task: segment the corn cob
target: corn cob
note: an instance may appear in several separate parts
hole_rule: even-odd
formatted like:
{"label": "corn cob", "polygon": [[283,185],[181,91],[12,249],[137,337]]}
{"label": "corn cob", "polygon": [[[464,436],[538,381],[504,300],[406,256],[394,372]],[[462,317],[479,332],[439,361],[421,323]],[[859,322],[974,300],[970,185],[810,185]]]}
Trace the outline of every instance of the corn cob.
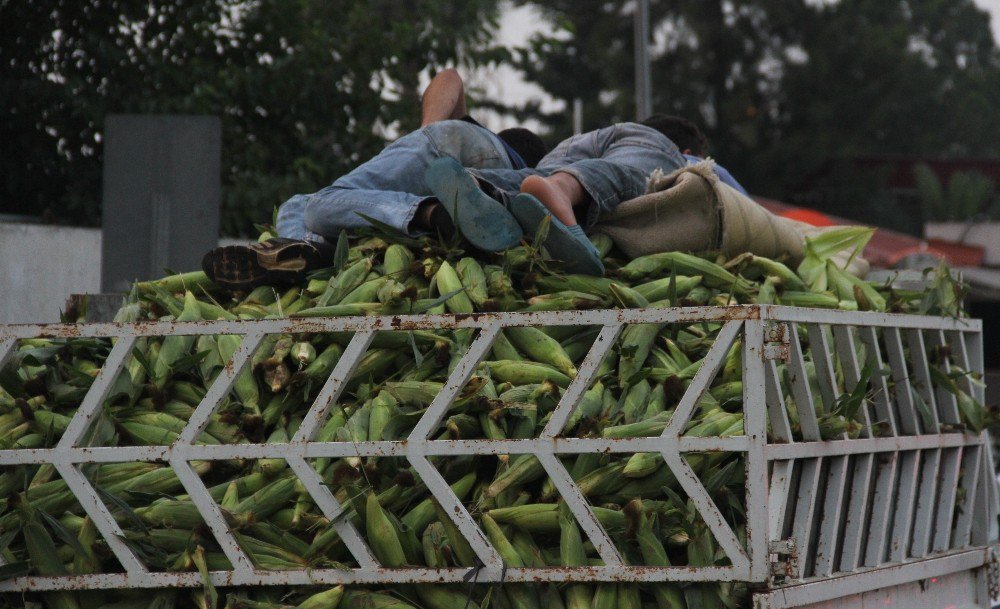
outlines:
{"label": "corn cob", "polygon": [[339,304],[344,297],[364,282],[372,267],[372,261],[368,258],[363,258],[331,278],[323,293],[316,300],[316,307],[322,307]]}
{"label": "corn cob", "polygon": [[680,252],[665,252],[644,256],[633,260],[620,269],[623,276],[630,279],[637,279],[667,272],[672,270],[679,275],[701,276],[704,285],[718,289],[727,290],[740,294],[745,294],[753,291],[753,285],[748,281],[731,273],[718,265],[696,256]]}
{"label": "corn cob", "polygon": [[410,274],[415,258],[412,252],[404,246],[397,244],[392,244],[386,249],[383,259],[383,264],[385,275],[394,279],[400,282],[405,282]]}
{"label": "corn cob", "polygon": [[486,275],[481,265],[474,258],[466,257],[458,261],[455,266],[455,270],[460,279],[462,285],[466,290],[466,294],[475,306],[481,308],[486,304],[489,298]]}
{"label": "corn cob", "polygon": [[[521,530],[540,533],[553,533],[559,530],[560,526],[558,510],[559,506],[553,503],[537,503],[489,510],[486,514],[499,523],[511,525]],[[600,523],[608,529],[622,529],[625,525],[625,516],[618,510],[592,506],[592,511]]]}
{"label": "corn cob", "polygon": [[[38,521],[38,517],[32,512],[27,512],[22,531],[24,537],[26,553],[38,575],[47,576],[67,575],[68,571],[63,563],[57,556],[57,549],[47,529]],[[71,592],[51,592],[45,594],[46,605],[55,609],[80,609],[75,595]]]}
{"label": "corn cob", "polygon": [[[642,501],[632,500],[626,507],[629,516],[637,520],[636,531],[636,538],[644,563],[651,566],[665,567],[671,564],[664,547],[658,536],[654,533],[651,522],[645,513]],[[687,609],[682,593],[674,585],[665,583],[653,584],[652,590],[659,609]]]}
{"label": "corn cob", "polygon": [[413,605],[399,600],[392,596],[384,594],[371,592],[363,590],[357,590],[347,589],[341,601],[342,606],[352,608],[356,607],[360,609],[420,609]]}
{"label": "corn cob", "polygon": [[500,493],[513,487],[532,482],[544,475],[545,471],[538,459],[531,455],[521,455],[510,463],[509,468],[499,475],[485,491],[486,497],[495,497]]}
{"label": "corn cob", "polygon": [[472,548],[449,516],[437,502],[433,501],[437,520],[443,527],[448,540],[450,549],[454,555],[457,565],[462,566],[474,566],[479,560]]}
{"label": "corn cob", "polygon": [[171,275],[154,281],[144,282],[138,282],[136,286],[140,292],[149,292],[155,287],[170,293],[189,291],[193,292],[205,289],[214,289],[214,285],[203,271],[195,271]]}
{"label": "corn cob", "polygon": [[539,278],[536,285],[547,293],[572,291],[585,293],[604,298],[610,295],[609,289],[612,281],[609,279],[584,275],[574,275],[547,275]]}
{"label": "corn cob", "polygon": [[575,376],[577,370],[572,361],[558,342],[536,328],[530,327],[511,327],[504,330],[505,335],[516,348],[537,362],[549,365],[571,378]]}
{"label": "corn cob", "polygon": [[[165,338],[156,359],[153,363],[152,378],[157,387],[162,389],[168,380],[171,368],[180,358],[188,353],[194,343],[195,337],[187,335],[173,335]],[[192,291],[186,291],[184,299],[184,308],[175,320],[181,322],[196,321],[202,319],[199,304]]]}
{"label": "corn cob", "polygon": [[488,367],[493,378],[503,382],[509,382],[516,385],[538,384],[546,381],[550,381],[560,387],[567,387],[572,379],[561,372],[547,365],[535,362],[525,361],[493,360],[495,361],[485,361],[480,365]]}
{"label": "corn cob", "polygon": [[[574,518],[566,505],[561,501],[558,507],[558,519],[560,534],[560,541],[559,545],[561,564],[565,567],[582,566],[587,564],[587,560],[579,530]],[[589,585],[583,584],[570,584],[565,592],[567,609],[590,609],[593,598],[592,592]]]}
{"label": "corn cob", "polygon": [[295,609],[336,609],[340,603],[345,593],[345,587],[340,585],[315,594],[304,600],[297,605]]}

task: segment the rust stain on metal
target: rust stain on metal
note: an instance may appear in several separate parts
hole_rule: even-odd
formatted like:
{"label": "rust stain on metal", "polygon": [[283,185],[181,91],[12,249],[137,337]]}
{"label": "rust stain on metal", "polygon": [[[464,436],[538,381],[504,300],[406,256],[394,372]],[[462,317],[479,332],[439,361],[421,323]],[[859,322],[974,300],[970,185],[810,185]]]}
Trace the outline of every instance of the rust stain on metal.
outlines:
{"label": "rust stain on metal", "polygon": [[421,325],[413,320],[405,319],[405,320],[398,316],[393,316],[390,321],[390,325],[393,329],[400,330],[411,330],[420,329]]}
{"label": "rust stain on metal", "polygon": [[469,319],[473,321],[478,321],[487,314],[474,312],[472,313],[460,313],[454,315],[454,320],[457,322],[463,321]]}
{"label": "rust stain on metal", "polygon": [[46,330],[38,334],[38,338],[72,338],[80,336],[80,328],[75,324],[54,324],[46,327]]}
{"label": "rust stain on metal", "polygon": [[306,320],[296,320],[292,328],[297,332],[310,333],[319,333],[325,329],[323,325],[314,321]]}

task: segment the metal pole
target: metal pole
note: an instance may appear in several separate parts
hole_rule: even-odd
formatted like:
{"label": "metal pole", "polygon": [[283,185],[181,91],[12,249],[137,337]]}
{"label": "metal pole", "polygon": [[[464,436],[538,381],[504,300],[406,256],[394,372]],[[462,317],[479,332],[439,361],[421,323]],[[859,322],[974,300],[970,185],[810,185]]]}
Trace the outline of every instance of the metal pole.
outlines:
{"label": "metal pole", "polygon": [[583,109],[582,98],[575,98],[573,101],[573,131],[574,135],[578,135],[582,133],[582,127],[583,119],[582,115]]}
{"label": "metal pole", "polygon": [[649,17],[649,0],[638,0],[636,7],[634,18],[635,60],[635,80],[636,120],[641,120],[649,116],[652,112],[651,78],[650,71],[649,40],[650,36]]}

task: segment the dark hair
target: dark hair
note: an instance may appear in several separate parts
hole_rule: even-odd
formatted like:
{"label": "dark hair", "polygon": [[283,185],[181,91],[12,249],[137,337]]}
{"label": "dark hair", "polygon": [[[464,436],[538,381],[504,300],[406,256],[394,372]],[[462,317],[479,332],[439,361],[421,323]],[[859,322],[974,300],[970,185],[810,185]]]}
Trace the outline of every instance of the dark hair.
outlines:
{"label": "dark hair", "polygon": [[690,150],[691,154],[704,157],[708,150],[708,139],[694,123],[686,119],[680,117],[662,114],[653,114],[639,123],[657,130],[666,136],[677,145],[681,151]]}
{"label": "dark hair", "polygon": [[548,152],[548,148],[538,135],[527,129],[518,127],[504,130],[496,134],[521,156],[527,166],[531,168],[535,167],[538,163]]}

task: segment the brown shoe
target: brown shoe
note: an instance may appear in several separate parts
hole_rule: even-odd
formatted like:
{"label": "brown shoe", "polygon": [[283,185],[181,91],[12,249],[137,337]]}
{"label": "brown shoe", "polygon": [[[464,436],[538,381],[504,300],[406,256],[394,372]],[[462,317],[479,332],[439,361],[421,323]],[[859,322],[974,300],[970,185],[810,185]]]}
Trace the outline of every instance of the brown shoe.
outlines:
{"label": "brown shoe", "polygon": [[332,264],[333,248],[327,243],[281,238],[274,238],[261,243],[223,246],[211,250],[203,257],[202,267],[207,276],[219,286],[233,290],[247,290],[263,285],[287,286],[304,282],[308,273]]}

